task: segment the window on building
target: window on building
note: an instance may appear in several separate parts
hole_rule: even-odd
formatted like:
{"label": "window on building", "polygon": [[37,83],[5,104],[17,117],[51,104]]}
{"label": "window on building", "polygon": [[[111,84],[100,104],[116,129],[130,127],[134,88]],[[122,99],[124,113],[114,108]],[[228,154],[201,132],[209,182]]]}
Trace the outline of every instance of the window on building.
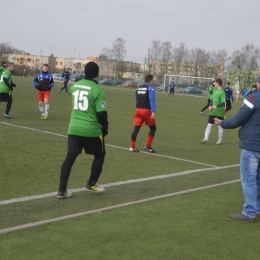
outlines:
{"label": "window on building", "polygon": [[58,65],[58,62],[56,62],[56,65]]}
{"label": "window on building", "polygon": [[60,66],[64,65],[63,64],[63,62],[60,62]]}

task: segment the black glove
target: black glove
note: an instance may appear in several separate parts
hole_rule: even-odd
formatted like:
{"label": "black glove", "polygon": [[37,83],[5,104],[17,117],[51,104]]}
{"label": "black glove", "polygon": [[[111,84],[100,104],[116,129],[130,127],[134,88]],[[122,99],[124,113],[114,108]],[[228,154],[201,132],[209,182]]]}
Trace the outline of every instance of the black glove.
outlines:
{"label": "black glove", "polygon": [[231,101],[234,102],[234,100]]}

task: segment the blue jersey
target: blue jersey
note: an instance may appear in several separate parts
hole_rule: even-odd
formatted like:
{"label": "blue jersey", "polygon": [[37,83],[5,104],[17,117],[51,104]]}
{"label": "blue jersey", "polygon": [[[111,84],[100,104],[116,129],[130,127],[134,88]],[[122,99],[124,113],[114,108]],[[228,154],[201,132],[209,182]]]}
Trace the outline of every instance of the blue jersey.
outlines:
{"label": "blue jersey", "polygon": [[230,87],[226,87],[222,90],[224,90],[226,95],[226,100],[232,100],[233,102],[233,92],[231,88]]}

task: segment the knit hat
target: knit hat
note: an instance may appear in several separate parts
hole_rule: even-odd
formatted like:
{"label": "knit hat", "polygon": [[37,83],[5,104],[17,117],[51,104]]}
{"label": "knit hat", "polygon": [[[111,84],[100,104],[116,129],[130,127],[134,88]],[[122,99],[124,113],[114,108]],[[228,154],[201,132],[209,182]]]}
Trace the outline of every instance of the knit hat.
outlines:
{"label": "knit hat", "polygon": [[99,74],[99,66],[94,62],[88,62],[85,67],[85,76],[88,78],[96,78]]}
{"label": "knit hat", "polygon": [[259,75],[258,80],[257,82],[260,83],[260,77]]}

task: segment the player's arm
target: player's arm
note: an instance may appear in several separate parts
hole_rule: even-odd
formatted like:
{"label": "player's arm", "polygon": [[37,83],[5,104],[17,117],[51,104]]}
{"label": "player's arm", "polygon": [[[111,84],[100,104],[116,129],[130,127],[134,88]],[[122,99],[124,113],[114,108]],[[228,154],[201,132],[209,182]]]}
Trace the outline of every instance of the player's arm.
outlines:
{"label": "player's arm", "polygon": [[54,80],[51,74],[50,75],[50,79],[49,86],[51,89],[54,85]]}
{"label": "player's arm", "polygon": [[96,109],[97,113],[96,114],[98,121],[101,126],[102,136],[105,137],[108,133],[108,115],[106,109],[106,104],[105,95],[104,91],[101,91],[96,99]]}
{"label": "player's arm", "polygon": [[98,121],[101,126],[102,136],[105,137],[108,133],[108,116],[107,111],[100,111],[102,112],[97,112],[97,115]]}
{"label": "player's arm", "polygon": [[12,85],[9,84],[8,79],[9,78],[8,75],[4,75],[3,80],[6,86],[12,91],[13,88]]}
{"label": "player's arm", "polygon": [[38,84],[39,80],[38,79],[38,75],[34,78],[33,83],[35,88],[37,89],[38,88]]}
{"label": "player's arm", "polygon": [[233,129],[244,125],[248,120],[255,109],[255,103],[253,99],[252,100],[250,99],[245,98],[242,106],[238,112],[234,117],[221,121],[220,126],[227,129]]}

